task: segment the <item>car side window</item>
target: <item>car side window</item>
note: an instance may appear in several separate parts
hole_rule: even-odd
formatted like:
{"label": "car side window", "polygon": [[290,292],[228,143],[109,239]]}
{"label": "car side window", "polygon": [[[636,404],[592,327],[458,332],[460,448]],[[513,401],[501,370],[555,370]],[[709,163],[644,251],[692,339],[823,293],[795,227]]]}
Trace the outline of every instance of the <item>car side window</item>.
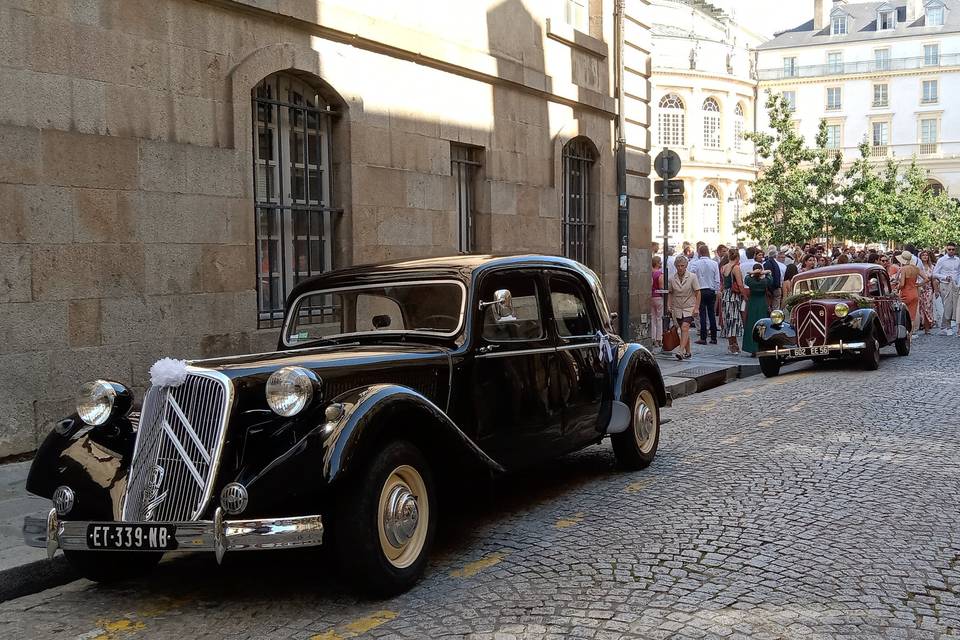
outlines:
{"label": "car side window", "polygon": [[879,275],[881,296],[882,295],[886,296],[891,294],[891,288],[887,274],[883,273]]}
{"label": "car side window", "polygon": [[507,310],[506,315],[498,317],[494,305],[485,306],[481,311],[482,327],[482,338],[491,342],[529,341],[541,339],[545,336],[536,280],[532,275],[519,274],[499,275],[494,274],[486,278],[482,290],[481,301],[486,302],[493,300],[496,290],[509,290],[512,298],[512,308]]}
{"label": "car side window", "polygon": [[868,294],[873,296],[877,296],[881,295],[881,291],[880,287],[879,278],[875,276],[869,278],[868,285]]}
{"label": "car side window", "polygon": [[594,336],[596,329],[591,319],[581,288],[574,282],[566,278],[555,277],[550,279],[551,299],[552,308],[557,328],[557,332],[560,337]]}

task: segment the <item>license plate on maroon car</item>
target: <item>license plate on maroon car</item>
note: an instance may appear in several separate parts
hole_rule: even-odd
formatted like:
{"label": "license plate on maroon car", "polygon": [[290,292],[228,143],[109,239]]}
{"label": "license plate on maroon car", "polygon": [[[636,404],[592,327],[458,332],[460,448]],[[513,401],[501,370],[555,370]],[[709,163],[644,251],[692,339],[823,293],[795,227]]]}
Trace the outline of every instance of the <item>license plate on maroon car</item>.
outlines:
{"label": "license plate on maroon car", "polygon": [[175,535],[176,527],[172,525],[152,524],[126,524],[92,523],[87,526],[86,537],[88,549],[140,550],[163,551],[173,550],[177,548],[177,543]]}
{"label": "license plate on maroon car", "polygon": [[812,347],[802,347],[790,349],[790,357],[802,357],[808,356],[829,355],[829,348],[824,346],[816,346]]}

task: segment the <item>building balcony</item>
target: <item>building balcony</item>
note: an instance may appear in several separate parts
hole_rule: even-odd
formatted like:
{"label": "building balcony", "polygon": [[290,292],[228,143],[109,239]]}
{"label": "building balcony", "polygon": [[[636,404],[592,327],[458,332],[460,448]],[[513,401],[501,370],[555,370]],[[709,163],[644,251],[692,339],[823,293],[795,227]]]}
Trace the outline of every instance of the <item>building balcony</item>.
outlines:
{"label": "building balcony", "polygon": [[923,156],[931,156],[939,154],[939,143],[920,143],[918,146],[918,155]]}
{"label": "building balcony", "polygon": [[889,72],[929,68],[948,67],[960,65],[960,53],[940,55],[937,59],[928,59],[923,57],[901,58],[878,61],[874,60],[836,64],[828,64],[805,66],[798,66],[791,68],[781,68],[759,69],[758,74],[759,81],[807,78],[830,76]]}
{"label": "building balcony", "polygon": [[889,145],[872,145],[870,153],[870,157],[876,158],[887,157],[889,154]]}

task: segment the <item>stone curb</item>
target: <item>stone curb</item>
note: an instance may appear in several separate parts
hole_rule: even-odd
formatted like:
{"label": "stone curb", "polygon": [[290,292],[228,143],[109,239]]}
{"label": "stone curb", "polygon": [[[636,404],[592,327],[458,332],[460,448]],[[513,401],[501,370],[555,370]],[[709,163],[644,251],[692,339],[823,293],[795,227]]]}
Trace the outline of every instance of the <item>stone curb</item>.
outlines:
{"label": "stone curb", "polygon": [[663,377],[667,392],[671,395],[673,400],[709,390],[734,380],[749,377],[760,374],[759,364],[752,364],[722,365],[709,365],[689,368],[700,370],[695,373],[687,375],[682,371]]}

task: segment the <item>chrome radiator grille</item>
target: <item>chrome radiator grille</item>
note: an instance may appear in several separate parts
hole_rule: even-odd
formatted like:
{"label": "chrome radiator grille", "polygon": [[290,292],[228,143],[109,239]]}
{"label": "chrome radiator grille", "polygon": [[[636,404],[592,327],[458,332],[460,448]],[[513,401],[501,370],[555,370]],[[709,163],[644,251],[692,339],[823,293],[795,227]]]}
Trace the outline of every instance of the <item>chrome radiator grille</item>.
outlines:
{"label": "chrome radiator grille", "polygon": [[177,387],[150,387],[144,399],[124,502],[123,521],[195,521],[205,509],[210,499],[217,470],[232,398],[230,381],[215,372],[191,371],[183,384]]}

